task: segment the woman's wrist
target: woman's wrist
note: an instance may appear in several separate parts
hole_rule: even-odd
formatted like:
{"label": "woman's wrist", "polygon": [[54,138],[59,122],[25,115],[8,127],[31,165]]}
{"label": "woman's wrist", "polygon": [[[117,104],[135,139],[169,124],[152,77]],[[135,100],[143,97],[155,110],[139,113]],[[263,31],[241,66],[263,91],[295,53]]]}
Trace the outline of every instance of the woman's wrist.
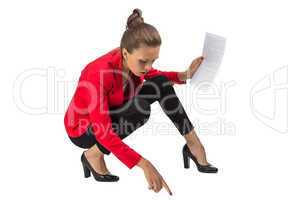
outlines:
{"label": "woman's wrist", "polygon": [[182,71],[184,72],[179,72],[178,75],[179,80],[184,81],[186,81],[189,77],[188,76],[188,72],[186,71]]}
{"label": "woman's wrist", "polygon": [[138,166],[143,169],[146,167],[149,161],[145,159],[144,160],[143,156],[137,164],[137,166]]}

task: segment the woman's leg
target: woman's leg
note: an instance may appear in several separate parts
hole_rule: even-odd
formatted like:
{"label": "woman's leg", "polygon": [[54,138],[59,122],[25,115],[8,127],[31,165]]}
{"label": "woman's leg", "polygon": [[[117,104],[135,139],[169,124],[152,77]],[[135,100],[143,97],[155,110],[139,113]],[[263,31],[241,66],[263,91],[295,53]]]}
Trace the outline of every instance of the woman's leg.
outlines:
{"label": "woman's leg", "polygon": [[141,88],[138,93],[138,97],[139,96],[147,100],[151,104],[156,101],[158,101],[163,110],[168,117],[174,124],[178,130],[184,137],[188,146],[192,153],[197,159],[198,162],[203,165],[207,165],[208,163],[206,157],[205,149],[204,148],[194,129],[194,127],[188,117],[179,99],[176,94],[174,89],[170,81],[164,76],[157,76],[146,80]]}
{"label": "woman's leg", "polygon": [[203,165],[207,165],[209,164],[207,160],[206,155],[205,149],[195,131],[196,130],[192,130],[192,131],[185,135],[184,136],[184,137],[186,141],[187,145],[189,148],[191,152],[196,158],[199,164]]}
{"label": "woman's leg", "polygon": [[182,136],[192,131],[194,127],[187,115],[184,108],[181,103],[170,81],[163,75],[159,75],[146,80],[136,95],[148,101],[149,105],[156,101],[158,101],[162,109],[167,116],[172,122],[179,131]]}
{"label": "woman's leg", "polygon": [[93,136],[89,130],[87,130],[84,134],[79,137],[73,138],[70,137],[71,141],[77,146],[86,149],[88,149],[83,152],[85,155],[85,156],[95,171],[101,174],[106,174],[110,171],[107,168],[104,158],[104,153],[101,152],[98,147],[97,144],[95,137]]}
{"label": "woman's leg", "polygon": [[85,156],[93,168],[97,173],[103,174],[107,174],[109,171],[107,168],[104,158],[104,153],[101,152],[97,146],[94,136],[90,136],[87,132],[85,133],[79,137],[75,138],[70,138],[73,143],[79,147],[87,149],[83,152],[85,155]]}

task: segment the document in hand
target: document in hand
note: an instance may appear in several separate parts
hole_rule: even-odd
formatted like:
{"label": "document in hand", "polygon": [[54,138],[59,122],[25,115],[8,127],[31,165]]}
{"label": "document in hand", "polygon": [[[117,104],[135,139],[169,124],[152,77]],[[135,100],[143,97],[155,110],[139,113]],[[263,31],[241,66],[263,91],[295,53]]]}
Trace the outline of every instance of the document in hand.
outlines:
{"label": "document in hand", "polygon": [[204,60],[203,61],[195,73],[190,81],[191,84],[193,84],[204,81],[213,82],[214,79],[216,75],[221,64],[225,49],[226,43],[226,39],[223,37],[210,33],[206,33],[203,49],[202,54],[204,56]]}

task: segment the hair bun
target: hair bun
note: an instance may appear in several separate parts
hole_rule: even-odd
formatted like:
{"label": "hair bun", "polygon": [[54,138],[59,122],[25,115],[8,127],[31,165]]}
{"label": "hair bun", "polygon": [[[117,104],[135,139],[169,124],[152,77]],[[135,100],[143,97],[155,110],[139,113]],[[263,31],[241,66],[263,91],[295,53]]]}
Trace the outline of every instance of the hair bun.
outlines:
{"label": "hair bun", "polygon": [[141,18],[142,16],[142,11],[139,9],[137,8],[133,10],[133,13],[137,13]]}
{"label": "hair bun", "polygon": [[144,20],[142,16],[142,11],[140,9],[136,8],[135,8],[130,16],[128,17],[127,22],[126,29],[131,29],[139,25],[140,24],[144,23]]}

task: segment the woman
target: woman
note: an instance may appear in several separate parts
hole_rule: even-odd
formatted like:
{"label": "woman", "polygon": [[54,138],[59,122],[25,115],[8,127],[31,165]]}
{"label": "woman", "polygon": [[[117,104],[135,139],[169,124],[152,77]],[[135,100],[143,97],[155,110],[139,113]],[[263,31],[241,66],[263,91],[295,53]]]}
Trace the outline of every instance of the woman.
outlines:
{"label": "woman", "polygon": [[173,84],[184,84],[194,73],[201,64],[203,57],[196,58],[185,72],[163,71],[152,68],[153,62],[158,58],[161,42],[160,33],[152,26],[144,22],[141,11],[135,8],[127,21],[127,27],[122,37],[120,47],[114,49],[90,63],[82,70],[76,90],[65,115],[64,120],[65,127],[69,137],[74,144],[85,149],[81,157],[85,177],[89,177],[91,172],[97,181],[118,181],[119,177],[110,173],[105,164],[104,155],[112,153],[130,169],[137,165],[143,170],[150,189],[159,192],[163,186],[171,194],[170,190],[163,178],[150,161],[143,157],[123,142],[124,138],[143,125],[150,117],[150,106],[153,102],[158,101],[164,112],[176,127],[186,141],[182,150],[185,168],[189,168],[189,162],[192,158],[200,172],[215,173],[218,169],[207,162],[204,148],[196,134],[195,130],[173,88]]}

